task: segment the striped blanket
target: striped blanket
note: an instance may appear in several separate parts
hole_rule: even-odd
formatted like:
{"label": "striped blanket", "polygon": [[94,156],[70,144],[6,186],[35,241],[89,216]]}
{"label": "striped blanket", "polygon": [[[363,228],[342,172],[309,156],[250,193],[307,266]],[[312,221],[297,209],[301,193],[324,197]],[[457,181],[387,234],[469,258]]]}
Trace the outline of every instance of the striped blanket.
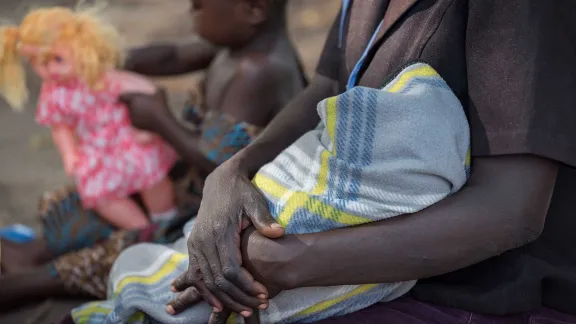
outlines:
{"label": "striped blanket", "polygon": [[[309,233],[356,225],[419,211],[458,191],[465,183],[469,169],[469,129],[463,109],[455,95],[432,67],[422,63],[415,63],[405,68],[380,89],[356,87],[338,96],[324,100],[317,107],[322,122],[315,130],[308,132],[257,173],[254,182],[268,200],[272,214],[286,229],[286,233]],[[170,316],[165,312],[166,303],[175,296],[170,291],[170,282],[188,268],[185,239],[169,246],[141,244],[128,249],[118,258],[110,276],[109,301],[88,304],[73,311],[75,323],[143,323],[194,324],[206,323],[211,311],[207,304],[201,303],[176,316]],[[269,308],[261,313],[263,323],[313,322],[329,317],[350,313],[382,301],[390,301],[404,294],[412,288],[416,281],[395,283],[301,288],[282,292],[271,301]],[[188,234],[192,221],[184,231]],[[228,322],[238,322],[235,317]]]}

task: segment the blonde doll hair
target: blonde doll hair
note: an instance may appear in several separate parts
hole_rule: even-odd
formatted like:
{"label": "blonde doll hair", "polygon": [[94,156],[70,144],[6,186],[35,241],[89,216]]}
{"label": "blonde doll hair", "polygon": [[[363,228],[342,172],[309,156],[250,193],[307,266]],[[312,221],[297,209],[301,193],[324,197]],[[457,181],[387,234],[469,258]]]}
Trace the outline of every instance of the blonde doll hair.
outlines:
{"label": "blonde doll hair", "polygon": [[25,77],[25,72],[18,51],[19,45],[31,45],[41,49],[38,59],[44,60],[49,58],[54,48],[58,46],[66,47],[71,50],[76,72],[79,78],[95,89],[100,87],[103,73],[121,65],[124,59],[124,46],[118,33],[112,25],[101,20],[94,10],[73,10],[63,7],[51,7],[32,10],[26,15],[19,26],[4,27],[0,29],[0,93],[14,109],[21,110],[28,98],[28,94]]}

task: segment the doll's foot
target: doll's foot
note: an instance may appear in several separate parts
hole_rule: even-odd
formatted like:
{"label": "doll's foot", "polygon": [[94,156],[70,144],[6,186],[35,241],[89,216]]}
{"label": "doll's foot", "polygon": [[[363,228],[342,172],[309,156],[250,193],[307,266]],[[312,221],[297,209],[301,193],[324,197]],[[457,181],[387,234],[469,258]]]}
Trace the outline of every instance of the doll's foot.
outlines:
{"label": "doll's foot", "polygon": [[48,258],[45,250],[43,252],[42,243],[38,241],[34,241],[29,243],[14,243],[0,238],[0,275],[17,273],[23,270],[36,267],[46,262]]}

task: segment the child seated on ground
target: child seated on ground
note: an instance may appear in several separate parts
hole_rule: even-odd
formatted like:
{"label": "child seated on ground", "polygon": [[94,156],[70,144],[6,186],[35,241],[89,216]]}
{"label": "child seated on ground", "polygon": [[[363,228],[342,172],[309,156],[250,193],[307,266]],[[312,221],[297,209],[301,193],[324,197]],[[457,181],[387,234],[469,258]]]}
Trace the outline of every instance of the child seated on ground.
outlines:
{"label": "child seated on ground", "polygon": [[[433,68],[424,63],[414,63],[401,71],[380,89],[355,87],[338,96],[324,100],[317,106],[321,121],[317,129],[304,135],[258,172],[253,181],[268,201],[271,213],[288,234],[320,232],[337,228],[357,225],[419,211],[458,191],[466,183],[469,166],[469,128],[463,108],[455,95]],[[150,320],[170,324],[182,323],[197,324],[206,323],[213,309],[204,302],[175,315],[168,314],[166,305],[175,295],[170,289],[170,283],[188,267],[186,241],[184,237],[173,245],[138,244],[128,249],[119,256],[111,272],[108,295],[113,299],[102,303],[92,303],[75,310],[72,315],[76,323],[146,323]],[[262,323],[313,322],[329,317],[350,313],[382,301],[390,301],[407,293],[414,286],[415,281],[393,283],[346,286],[301,288],[282,292],[271,300],[268,308],[260,313]],[[188,232],[194,225],[192,220],[184,230]]]}
{"label": "child seated on ground", "polygon": [[[289,39],[285,24],[286,0],[236,0],[232,2],[224,1],[195,1],[193,5],[194,21],[199,35],[216,46],[198,39],[181,45],[154,45],[130,51],[126,67],[136,72],[149,75],[181,74],[208,66],[204,85],[199,92],[204,100],[187,111],[187,120],[194,119],[198,127],[193,131],[179,123],[162,100],[158,105],[131,111],[132,123],[157,134],[174,147],[186,164],[193,169],[177,182],[176,193],[181,217],[171,222],[163,222],[137,231],[119,231],[102,220],[93,210],[84,209],[74,188],[54,191],[42,198],[41,210],[44,226],[44,239],[22,246],[2,241],[1,263],[3,272],[0,276],[0,306],[19,305],[28,298],[42,298],[68,294],[83,295],[101,299],[106,296],[106,285],[111,265],[122,250],[138,242],[169,243],[183,236],[182,225],[196,214],[198,202],[201,197],[203,179],[217,166],[248,144],[287,102],[305,87],[306,81],[294,48]],[[231,12],[236,12],[238,8],[249,8],[237,16],[231,17]]]}

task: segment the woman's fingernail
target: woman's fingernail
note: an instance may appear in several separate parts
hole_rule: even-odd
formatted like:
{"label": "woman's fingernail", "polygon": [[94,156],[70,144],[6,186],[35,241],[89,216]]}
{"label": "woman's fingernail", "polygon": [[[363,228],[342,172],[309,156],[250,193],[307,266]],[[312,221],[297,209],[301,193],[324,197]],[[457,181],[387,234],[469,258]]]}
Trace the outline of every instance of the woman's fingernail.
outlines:
{"label": "woman's fingernail", "polygon": [[270,225],[270,227],[275,228],[282,228],[282,226],[280,224],[274,223]]}
{"label": "woman's fingernail", "polygon": [[171,286],[171,291],[175,293],[177,292],[177,289],[173,286]]}
{"label": "woman's fingernail", "polygon": [[268,308],[268,304],[262,304],[258,306],[258,309],[263,310],[267,309]]}
{"label": "woman's fingernail", "polygon": [[266,295],[264,294],[259,294],[257,297],[257,298],[262,299],[266,299]]}
{"label": "woman's fingernail", "polygon": [[166,310],[169,314],[174,315],[175,313],[175,312],[174,308],[170,305],[169,304],[166,308]]}
{"label": "woman's fingernail", "polygon": [[252,312],[250,311],[243,311],[239,313],[244,317],[248,317],[251,316]]}

